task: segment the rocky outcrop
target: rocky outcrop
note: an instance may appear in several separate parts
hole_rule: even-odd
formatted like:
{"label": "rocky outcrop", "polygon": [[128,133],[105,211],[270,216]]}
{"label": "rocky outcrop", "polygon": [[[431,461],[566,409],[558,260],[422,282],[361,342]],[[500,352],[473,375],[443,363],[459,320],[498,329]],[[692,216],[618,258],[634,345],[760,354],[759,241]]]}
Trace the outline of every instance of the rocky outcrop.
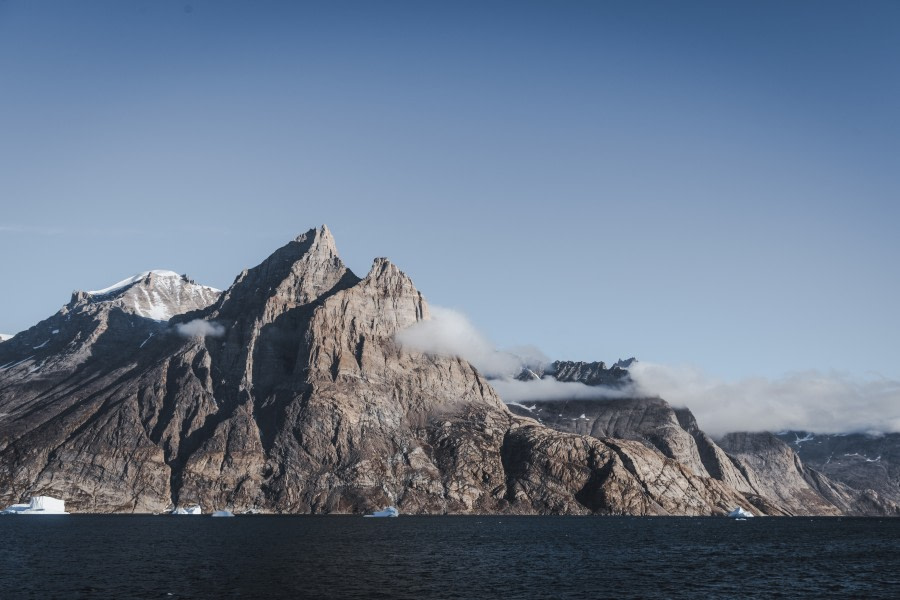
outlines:
{"label": "rocky outcrop", "polygon": [[636,360],[632,358],[626,361],[620,360],[610,368],[603,362],[563,361],[555,361],[541,367],[534,365],[524,369],[516,378],[522,381],[528,381],[550,376],[558,381],[571,382],[578,382],[593,386],[621,387],[630,383],[629,375],[625,366],[629,366]]}

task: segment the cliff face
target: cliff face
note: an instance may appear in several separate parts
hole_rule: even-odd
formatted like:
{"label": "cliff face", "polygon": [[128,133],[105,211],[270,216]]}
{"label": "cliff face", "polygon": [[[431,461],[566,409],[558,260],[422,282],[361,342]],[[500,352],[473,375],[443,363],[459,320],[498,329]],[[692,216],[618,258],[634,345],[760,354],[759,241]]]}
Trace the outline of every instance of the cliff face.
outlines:
{"label": "cliff face", "polygon": [[835,435],[831,434],[813,434],[805,432],[783,432],[776,435],[802,459],[803,463],[825,475],[831,480],[843,484],[867,498],[900,506],[900,434],[869,435],[860,433]]}

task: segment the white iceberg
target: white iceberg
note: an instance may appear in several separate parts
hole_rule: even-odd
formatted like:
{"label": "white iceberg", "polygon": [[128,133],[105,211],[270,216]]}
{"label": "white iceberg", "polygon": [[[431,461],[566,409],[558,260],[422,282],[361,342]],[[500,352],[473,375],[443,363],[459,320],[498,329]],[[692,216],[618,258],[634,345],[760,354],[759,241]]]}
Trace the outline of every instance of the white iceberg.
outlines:
{"label": "white iceberg", "polygon": [[742,518],[755,517],[751,512],[747,511],[740,507],[736,507],[730,512],[726,515],[731,518]]}
{"label": "white iceberg", "polygon": [[170,514],[177,515],[202,515],[202,508],[198,505],[185,508],[178,507]]}
{"label": "white iceberg", "polygon": [[231,511],[225,510],[217,510],[210,515],[213,517],[233,517],[235,516]]}
{"label": "white iceberg", "polygon": [[51,515],[68,514],[65,510],[65,504],[63,500],[47,496],[38,496],[36,497],[31,497],[29,504],[14,504],[3,510],[0,514],[44,515]]}
{"label": "white iceberg", "polygon": [[398,517],[399,513],[398,509],[392,506],[388,506],[384,510],[378,511],[368,515],[363,515],[366,517]]}

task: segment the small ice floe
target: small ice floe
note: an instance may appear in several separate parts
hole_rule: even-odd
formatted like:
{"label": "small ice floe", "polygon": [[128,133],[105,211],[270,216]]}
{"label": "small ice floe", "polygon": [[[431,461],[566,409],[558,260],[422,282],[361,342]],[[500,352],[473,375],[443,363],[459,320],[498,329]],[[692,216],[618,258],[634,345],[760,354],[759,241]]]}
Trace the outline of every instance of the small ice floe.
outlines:
{"label": "small ice floe", "polygon": [[179,507],[174,510],[171,514],[176,515],[202,515],[202,510],[199,505],[195,505],[184,508]]}
{"label": "small ice floe", "polygon": [[226,510],[216,510],[218,511],[214,511],[211,515],[213,517],[232,517],[236,516],[230,511]]}
{"label": "small ice floe", "polygon": [[0,512],[0,514],[35,515],[56,515],[67,514],[63,500],[47,496],[38,496],[36,497],[31,497],[29,504],[15,504]]}
{"label": "small ice floe", "polygon": [[751,512],[747,511],[742,508],[738,506],[733,509],[727,516],[731,518],[740,519],[744,519],[749,518],[754,516]]}
{"label": "small ice floe", "polygon": [[389,506],[382,510],[373,513],[368,515],[363,515],[366,517],[399,517],[399,510],[393,506]]}

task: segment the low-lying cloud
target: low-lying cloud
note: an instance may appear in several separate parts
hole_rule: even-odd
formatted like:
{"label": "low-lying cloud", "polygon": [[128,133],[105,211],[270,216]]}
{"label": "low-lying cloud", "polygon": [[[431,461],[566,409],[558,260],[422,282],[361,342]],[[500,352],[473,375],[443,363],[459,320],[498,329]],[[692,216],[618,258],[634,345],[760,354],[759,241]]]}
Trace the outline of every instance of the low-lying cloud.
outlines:
{"label": "low-lying cloud", "polygon": [[524,366],[538,367],[550,361],[535,347],[525,346],[503,351],[496,349],[494,344],[485,336],[460,312],[432,305],[429,309],[432,318],[420,322],[396,334],[396,341],[406,348],[433,355],[458,356],[466,360],[487,377],[512,377],[519,373]]}
{"label": "low-lying cloud", "polygon": [[184,323],[175,324],[177,333],[183,337],[188,338],[215,337],[222,337],[225,333],[225,327],[218,323],[201,319],[197,319]]}
{"label": "low-lying cloud", "polygon": [[522,381],[511,379],[499,379],[490,381],[491,385],[505,403],[522,403],[538,401],[588,399],[604,399],[630,397],[634,395],[630,388],[614,388],[602,386],[591,386],[578,382],[562,382],[548,376],[540,380]]}
{"label": "low-lying cloud", "polygon": [[717,436],[734,431],[764,431],[802,430],[817,433],[839,433],[860,432],[877,433],[900,432],[900,382],[881,377],[864,378],[836,372],[803,371],[774,378],[753,377],[734,381],[719,380],[694,367],[677,367],[641,362],[637,362],[629,370],[635,383],[635,392],[644,396],[658,395],[676,406],[686,406],[694,413],[701,428],[711,435]]}
{"label": "low-lying cloud", "polygon": [[877,433],[900,432],[900,382],[881,377],[864,377],[835,372],[804,371],[773,378],[753,377],[732,381],[719,380],[694,367],[637,362],[628,368],[634,384],[620,388],[590,386],[577,382],[561,382],[549,377],[538,380],[520,381],[513,378],[526,367],[539,371],[551,361],[539,349],[529,346],[501,351],[459,311],[432,306],[430,320],[420,322],[396,335],[397,342],[407,348],[431,354],[457,356],[464,358],[490,379],[490,383],[504,402],[524,403],[543,400],[590,399],[659,396],[676,406],[686,406],[694,413],[700,426],[710,435],[718,436],[735,431],[767,431],[800,430],[818,433],[841,433],[860,432]]}

